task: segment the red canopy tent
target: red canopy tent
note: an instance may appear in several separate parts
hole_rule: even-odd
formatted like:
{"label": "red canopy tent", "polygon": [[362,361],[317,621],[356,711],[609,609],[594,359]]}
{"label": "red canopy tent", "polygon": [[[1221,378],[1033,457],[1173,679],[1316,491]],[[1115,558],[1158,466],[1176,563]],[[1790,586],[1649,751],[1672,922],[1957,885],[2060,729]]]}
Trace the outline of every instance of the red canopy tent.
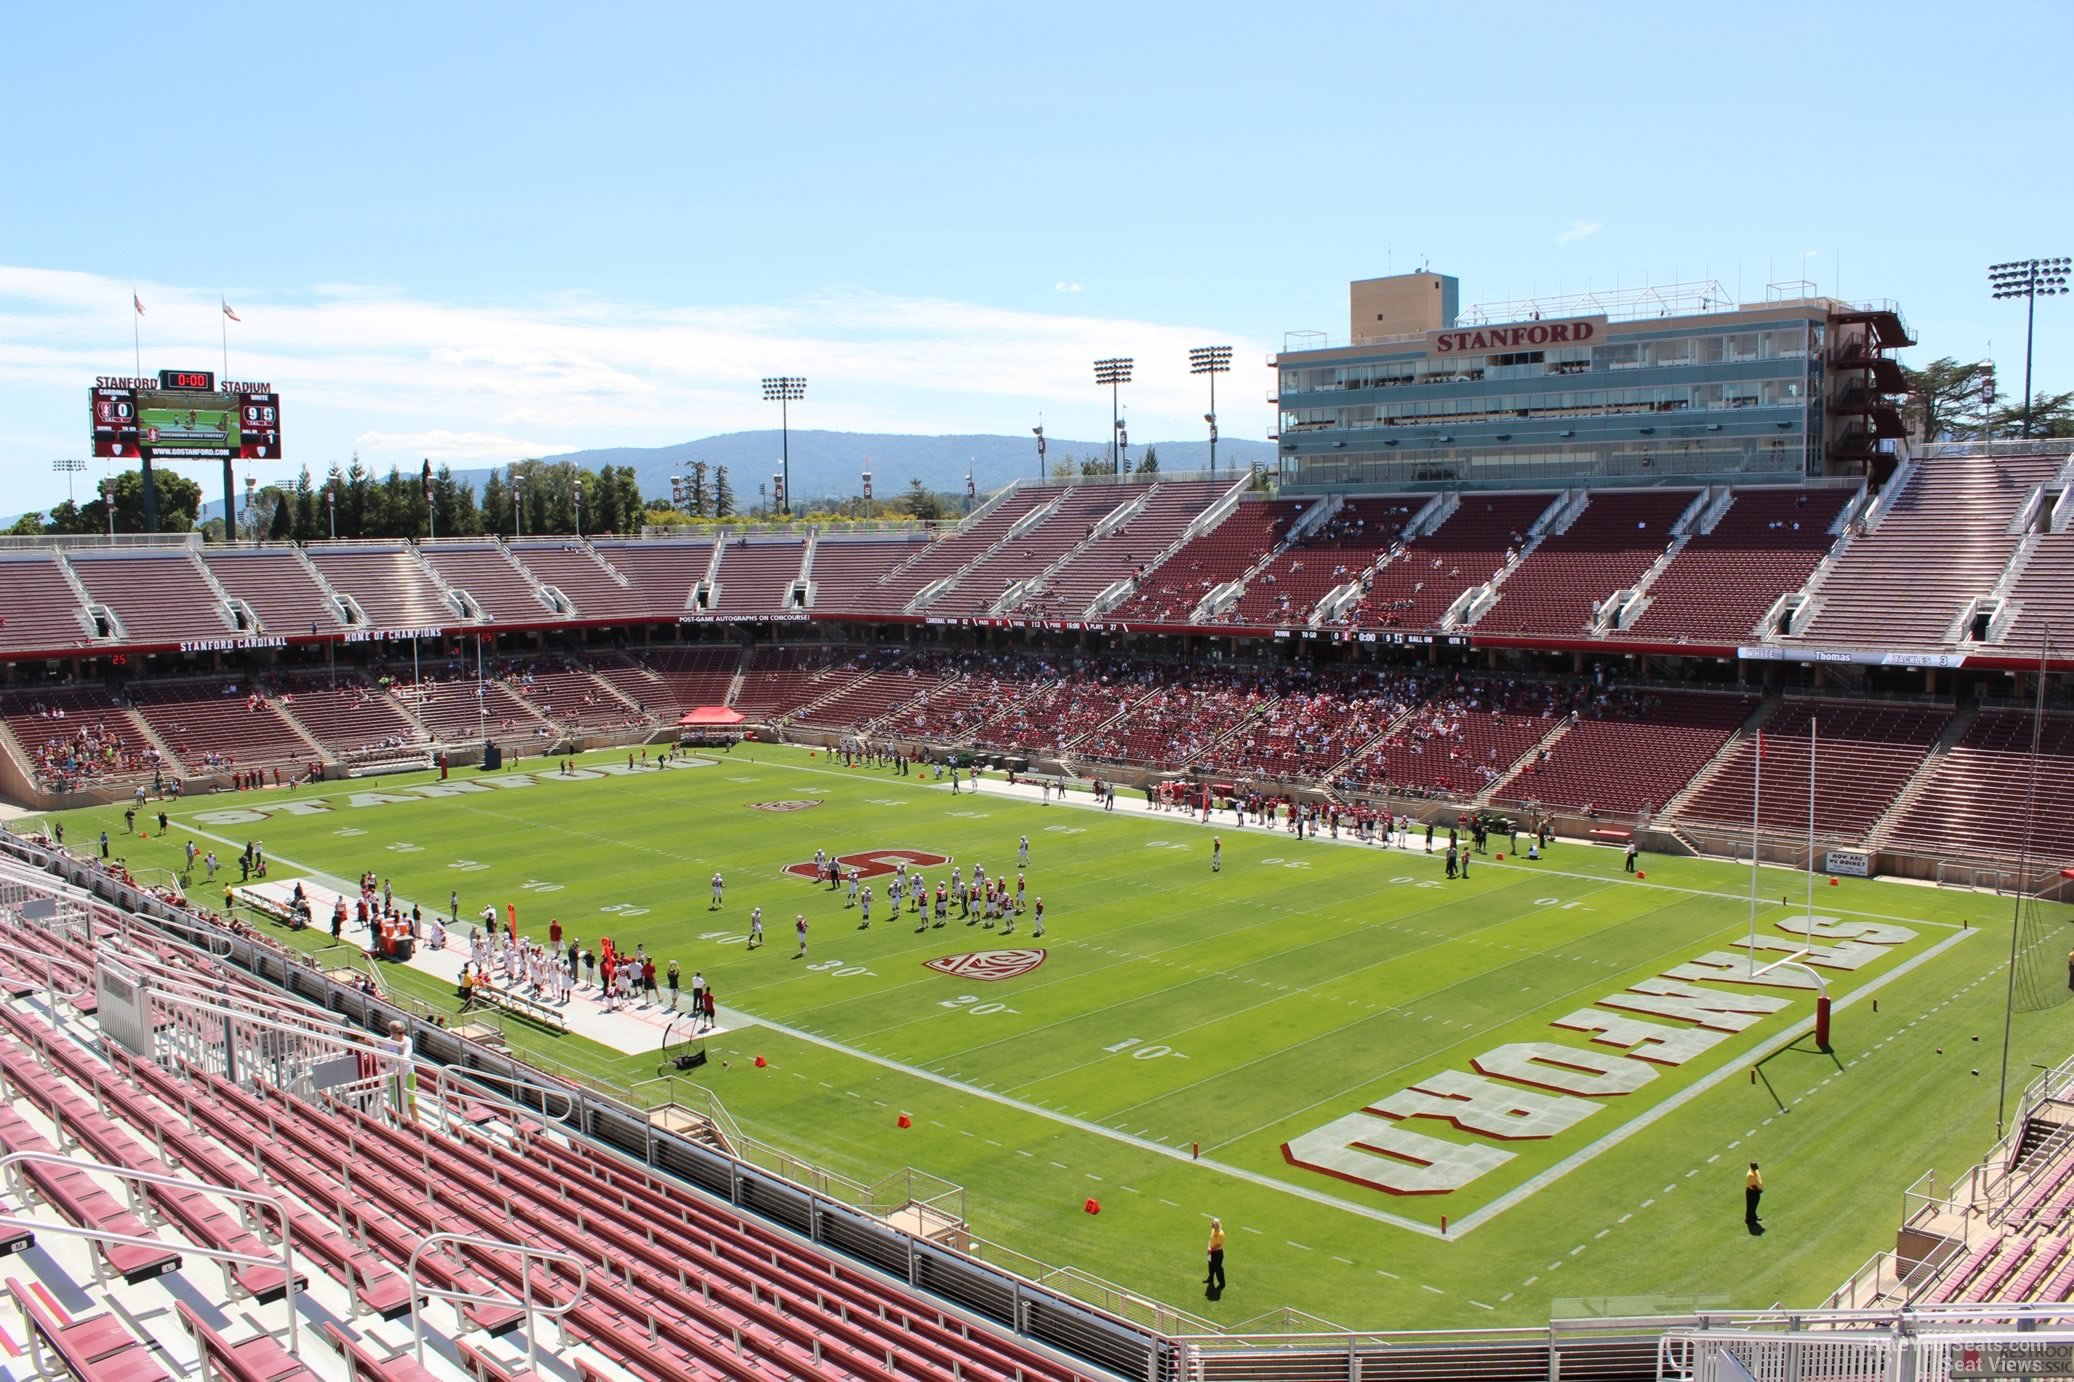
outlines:
{"label": "red canopy tent", "polygon": [[707,706],[693,709],[681,717],[677,724],[683,727],[733,727],[744,723],[745,718],[741,713],[724,706]]}

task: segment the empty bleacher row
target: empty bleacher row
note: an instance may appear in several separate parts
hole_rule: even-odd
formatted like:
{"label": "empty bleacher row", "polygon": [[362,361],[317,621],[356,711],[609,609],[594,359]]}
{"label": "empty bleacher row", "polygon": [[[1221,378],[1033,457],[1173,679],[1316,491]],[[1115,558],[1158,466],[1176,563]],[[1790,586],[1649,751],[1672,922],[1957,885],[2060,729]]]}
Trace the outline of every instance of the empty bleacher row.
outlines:
{"label": "empty bleacher row", "polygon": [[[1932,457],[1903,470],[1867,531],[1858,489],[1842,486],[1505,492],[1277,500],[1209,480],[1133,481],[1010,488],[969,519],[941,530],[639,539],[314,543],[307,547],[15,550],[0,555],[0,653],[378,630],[544,628],[560,624],[821,618],[1114,618],[1131,623],[1461,631],[1490,638],[1730,645],[1756,640],[1849,646],[1959,646],[1981,632],[1959,616],[1995,594],[2007,605],[1978,647],[2035,648],[2047,628],[2074,625],[2074,527],[2047,530],[2037,495],[2063,489],[2063,457]],[[1805,591],[1790,634],[1757,627],[1768,609]]]}

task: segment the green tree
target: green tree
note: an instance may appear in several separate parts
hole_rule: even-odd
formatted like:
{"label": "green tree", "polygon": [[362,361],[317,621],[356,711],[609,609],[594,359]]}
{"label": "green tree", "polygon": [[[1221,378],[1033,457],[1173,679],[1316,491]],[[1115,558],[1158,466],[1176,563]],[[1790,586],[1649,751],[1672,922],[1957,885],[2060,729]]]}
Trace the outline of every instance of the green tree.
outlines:
{"label": "green tree", "polygon": [[[182,533],[194,530],[203,495],[199,483],[162,467],[153,472],[160,532]],[[124,471],[113,477],[112,486],[115,529],[120,534],[145,532],[142,471]],[[98,495],[86,505],[74,507],[69,500],[52,510],[52,533],[77,535],[107,532],[108,505]]]}
{"label": "green tree", "polygon": [[293,537],[295,513],[295,501],[293,495],[276,488],[269,491],[273,496],[272,513],[267,535],[270,541],[287,541]]}
{"label": "green tree", "polygon": [[512,522],[513,507],[511,490],[505,479],[503,469],[493,469],[483,484],[480,507],[481,531],[509,537],[513,535]]}
{"label": "green tree", "polygon": [[928,491],[920,477],[913,477],[910,482],[910,491],[906,499],[907,510],[912,517],[923,520],[938,520],[944,516],[944,507],[938,496]]}
{"label": "green tree", "polygon": [[712,510],[712,517],[721,520],[732,518],[736,511],[736,500],[726,465],[715,468]]}
{"label": "green tree", "polygon": [[1969,440],[1987,436],[1989,415],[1994,401],[1992,366],[1982,362],[1962,363],[1945,356],[1918,370],[1902,367],[1906,388],[1904,407],[1910,431],[1927,441]]}
{"label": "green tree", "polygon": [[478,536],[484,531],[473,489],[458,482],[447,464],[442,463],[435,472],[433,482],[434,507],[438,533],[455,536]]}
{"label": "green tree", "polygon": [[[2032,397],[2029,437],[2034,440],[2074,438],[2074,392],[2052,393],[2038,390]],[[2021,438],[2024,434],[2024,410],[2020,400],[1995,411],[1990,422],[1991,434],[1999,438]]]}
{"label": "green tree", "polygon": [[46,534],[45,515],[39,511],[22,514],[6,532],[11,536],[42,536]]}
{"label": "green tree", "polygon": [[290,537],[295,541],[306,542],[322,536],[321,503],[307,465],[301,468],[295,484],[294,498]]}
{"label": "green tree", "polygon": [[355,452],[343,476],[336,507],[337,529],[339,536],[347,538],[359,538],[373,535],[368,527],[374,505],[375,485],[374,478]]}
{"label": "green tree", "polygon": [[1110,462],[1105,455],[1097,453],[1082,458],[1079,463],[1078,473],[1083,476],[1107,475],[1111,473]]}
{"label": "green tree", "polygon": [[1150,475],[1158,472],[1159,466],[1155,448],[1147,445],[1137,469],[1140,474]]}
{"label": "green tree", "polygon": [[702,460],[694,461],[691,468],[691,488],[688,501],[689,511],[695,517],[710,517],[712,496],[708,487],[708,463]]}

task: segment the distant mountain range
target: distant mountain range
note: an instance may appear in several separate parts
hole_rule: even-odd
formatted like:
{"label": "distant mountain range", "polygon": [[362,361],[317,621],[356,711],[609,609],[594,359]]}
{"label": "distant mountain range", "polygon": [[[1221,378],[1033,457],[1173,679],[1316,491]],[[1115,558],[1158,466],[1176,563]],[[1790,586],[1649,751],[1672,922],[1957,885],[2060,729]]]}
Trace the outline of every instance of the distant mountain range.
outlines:
{"label": "distant mountain range", "polygon": [[[884,499],[906,491],[916,477],[932,492],[961,492],[967,471],[982,494],[1037,472],[1035,436],[970,435],[934,436],[802,431],[790,434],[791,483],[799,499],[859,494],[861,473],[869,465],[876,495]],[[645,496],[668,496],[670,476],[703,459],[710,467],[727,466],[738,498],[747,498],[778,469],[782,435],[775,429],[717,435],[681,444],[654,448],[611,448],[568,453],[541,459],[594,468],[633,465]],[[1208,441],[1152,441],[1162,471],[1207,469]],[[1274,444],[1263,440],[1220,439],[1217,458],[1220,470],[1274,461]],[[1108,453],[1104,442],[1047,438],[1047,461]],[[1142,458],[1146,446],[1134,442],[1129,454],[1134,465]],[[479,487],[487,472],[471,472],[465,477]]]}

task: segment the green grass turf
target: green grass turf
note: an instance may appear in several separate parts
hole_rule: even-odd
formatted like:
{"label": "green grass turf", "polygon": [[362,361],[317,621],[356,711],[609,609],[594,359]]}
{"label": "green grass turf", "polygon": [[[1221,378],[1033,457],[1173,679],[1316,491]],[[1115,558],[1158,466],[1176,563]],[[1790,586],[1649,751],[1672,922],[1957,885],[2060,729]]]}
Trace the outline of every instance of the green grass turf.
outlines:
{"label": "green grass turf", "polygon": [[[2009,902],[1991,896],[1854,880],[1817,890],[1819,912],[1906,922],[1919,937],[1859,972],[1829,974],[1839,1001],[1833,1057],[1801,1039],[1748,1074],[1751,1056],[1808,1021],[1811,999],[1754,1026],[1546,1142],[1514,1142],[1515,1160],[1450,1196],[1393,1197],[1285,1164],[1282,1142],[1509,1041],[1580,1042],[1547,1024],[1666,967],[1733,945],[1747,930],[1749,870],[1715,862],[1646,858],[1647,882],[1623,877],[1616,851],[1564,845],[1539,864],[1480,861],[1469,882],[1443,883],[1440,862],[1223,825],[1224,870],[1211,875],[1207,830],[1121,802],[1117,814],[948,793],[790,749],[748,746],[706,768],[417,799],[418,776],[180,803],[171,839],[124,840],[119,807],[66,818],[75,847],[107,827],[133,867],[177,867],[188,826],[227,860],[247,838],[263,839],[280,878],[300,870],[348,879],[371,867],[428,908],[461,891],[463,915],[516,901],[522,930],[543,936],[550,915],[592,944],[601,933],[705,971],[722,1001],[764,1023],[713,1040],[706,1077],[747,1132],[864,1182],[908,1164],[964,1184],[972,1226],[983,1238],[1235,1325],[1285,1304],[1349,1326],[1383,1328],[1540,1322],[1608,1297],[1814,1304],[1893,1235],[1902,1189],[1930,1167],[1950,1175],[1992,1143]],[[839,897],[779,871],[823,846],[835,853],[917,848],[1012,871],[1020,833],[1032,837],[1031,887],[1048,902],[1047,962],[1019,979],[978,984],[923,968],[930,957],[1030,942],[1027,917],[1007,943],[957,921],[918,936],[908,916],[860,931]],[[1444,1240],[1357,1211],[1454,1224],[1712,1073],[1731,1075],[1473,1228]],[[657,1059],[513,1027],[523,1048],[624,1085],[654,1075]],[[2011,1089],[2074,1046],[2074,1008],[2017,1016]],[[1199,1279],[1207,1213],[1228,1225],[1230,1291],[1207,1302]],[[1803,907],[1805,875],[1765,871],[1766,928]],[[1766,1164],[1766,1235],[1748,1235],[1741,1219],[1742,1166]],[[452,994],[431,978],[391,967],[397,988],[451,1008]],[[737,939],[753,904],[765,906],[768,947],[750,954]],[[257,822],[196,820],[222,810],[316,803]],[[804,910],[812,927],[809,959],[794,962],[790,918]],[[727,874],[727,908],[709,913],[707,878]],[[748,808],[778,798],[822,803],[786,814]],[[1427,1135],[1474,1140],[1422,1118]]]}

